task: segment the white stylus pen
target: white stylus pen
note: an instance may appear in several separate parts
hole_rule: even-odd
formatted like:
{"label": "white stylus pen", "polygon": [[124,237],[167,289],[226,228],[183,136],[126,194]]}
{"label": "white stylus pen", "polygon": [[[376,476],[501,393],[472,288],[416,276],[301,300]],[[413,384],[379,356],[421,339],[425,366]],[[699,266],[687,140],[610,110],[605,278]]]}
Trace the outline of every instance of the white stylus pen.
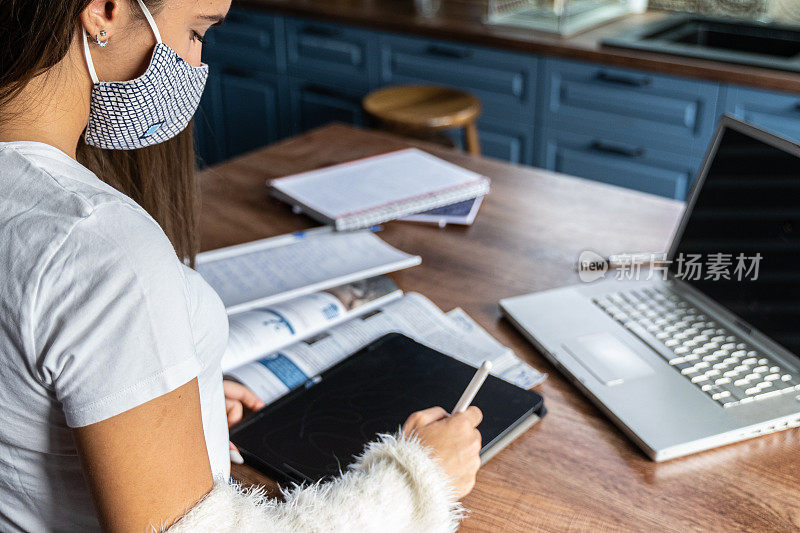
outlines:
{"label": "white stylus pen", "polygon": [[453,415],[465,411],[469,406],[478,392],[488,375],[492,367],[491,361],[485,360],[477,370],[475,374],[467,386],[452,412]]}

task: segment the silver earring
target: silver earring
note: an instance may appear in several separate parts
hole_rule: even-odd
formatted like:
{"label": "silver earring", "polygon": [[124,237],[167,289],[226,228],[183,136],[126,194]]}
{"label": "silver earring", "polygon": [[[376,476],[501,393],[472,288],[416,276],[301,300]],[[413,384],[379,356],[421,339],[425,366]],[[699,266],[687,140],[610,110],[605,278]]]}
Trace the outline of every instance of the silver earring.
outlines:
{"label": "silver earring", "polygon": [[108,43],[108,39],[102,40],[101,41],[101,37],[105,37],[107,36],[107,32],[105,30],[101,30],[95,37],[95,43],[101,47],[105,47]]}

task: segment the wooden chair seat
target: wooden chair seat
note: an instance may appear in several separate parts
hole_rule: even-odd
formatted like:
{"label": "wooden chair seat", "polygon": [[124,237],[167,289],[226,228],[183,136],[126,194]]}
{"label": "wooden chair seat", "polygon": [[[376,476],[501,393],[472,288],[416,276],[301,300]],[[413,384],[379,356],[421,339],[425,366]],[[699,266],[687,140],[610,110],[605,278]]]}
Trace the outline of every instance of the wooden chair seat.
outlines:
{"label": "wooden chair seat", "polygon": [[366,112],[391,130],[400,133],[426,138],[436,137],[437,133],[446,130],[463,128],[465,133],[465,142],[468,153],[479,155],[480,151],[476,123],[481,111],[481,104],[479,99],[469,93],[449,87],[416,85],[401,85],[382,88],[372,92],[363,99],[363,106]]}

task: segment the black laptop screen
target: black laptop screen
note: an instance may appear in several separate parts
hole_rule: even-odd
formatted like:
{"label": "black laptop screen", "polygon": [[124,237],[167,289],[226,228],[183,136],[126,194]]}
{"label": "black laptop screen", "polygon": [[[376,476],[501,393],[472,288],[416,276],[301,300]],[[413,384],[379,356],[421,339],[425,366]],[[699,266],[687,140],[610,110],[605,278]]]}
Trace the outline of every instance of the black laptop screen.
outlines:
{"label": "black laptop screen", "polygon": [[670,265],[671,272],[730,310],[796,355],[800,355],[800,158],[735,130],[726,128]]}

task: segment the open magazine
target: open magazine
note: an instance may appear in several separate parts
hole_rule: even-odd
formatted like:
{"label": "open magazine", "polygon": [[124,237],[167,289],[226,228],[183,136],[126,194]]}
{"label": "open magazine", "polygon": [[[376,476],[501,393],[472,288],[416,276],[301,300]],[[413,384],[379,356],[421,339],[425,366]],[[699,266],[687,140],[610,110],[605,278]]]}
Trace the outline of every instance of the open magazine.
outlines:
{"label": "open magazine", "polygon": [[417,265],[421,262],[420,257],[408,254],[392,247],[371,230],[336,232],[327,226],[279,236],[205,252],[197,255],[195,268],[220,296],[229,314],[265,306],[322,290]]}
{"label": "open magazine", "polygon": [[265,355],[274,353],[300,340],[308,339],[326,331],[338,324],[377,309],[402,296],[402,292],[389,277],[379,276],[299,297],[286,301],[234,314],[229,316],[229,333],[228,346],[222,361],[224,371],[261,358]]}
{"label": "open magazine", "polygon": [[[268,311],[263,314],[260,325],[252,326],[259,319],[254,315],[242,320],[237,315],[231,316],[231,331],[228,348],[223,360],[223,371],[229,376],[245,384],[266,403],[270,403],[295,388],[300,386],[379,337],[391,332],[399,332],[468,364],[478,367],[485,359],[493,362],[493,374],[523,388],[528,389],[542,382],[546,376],[516,357],[512,351],[500,344],[459,308],[445,314],[434,304],[418,293],[402,294],[388,278],[380,277],[311,296],[321,296],[312,306],[309,296],[277,306],[279,312]],[[332,319],[332,326],[325,330],[321,325],[326,319],[321,309],[332,298],[338,298],[347,319]],[[297,332],[292,338],[297,342],[285,342],[292,330],[311,332],[303,336]],[[352,298],[353,294],[371,294],[374,299],[368,301],[364,296]],[[293,319],[286,318],[285,309],[293,309]],[[345,311],[348,300],[359,305]],[[306,310],[307,314],[301,317],[300,309]],[[281,335],[271,336],[276,329]],[[283,344],[281,348],[275,349],[276,344]]]}
{"label": "open magazine", "polygon": [[196,269],[220,296],[229,315],[229,340],[222,362],[223,372],[249,386],[266,404],[299,386],[386,333],[398,332],[471,365],[477,366],[487,359],[492,361],[495,375],[526,389],[538,384],[546,377],[516,357],[511,350],[501,345],[459,308],[446,314],[423,296],[415,293],[405,294],[384,274],[419,264],[420,258],[395,249],[371,231],[336,232],[324,227],[205,252],[197,256]]}

